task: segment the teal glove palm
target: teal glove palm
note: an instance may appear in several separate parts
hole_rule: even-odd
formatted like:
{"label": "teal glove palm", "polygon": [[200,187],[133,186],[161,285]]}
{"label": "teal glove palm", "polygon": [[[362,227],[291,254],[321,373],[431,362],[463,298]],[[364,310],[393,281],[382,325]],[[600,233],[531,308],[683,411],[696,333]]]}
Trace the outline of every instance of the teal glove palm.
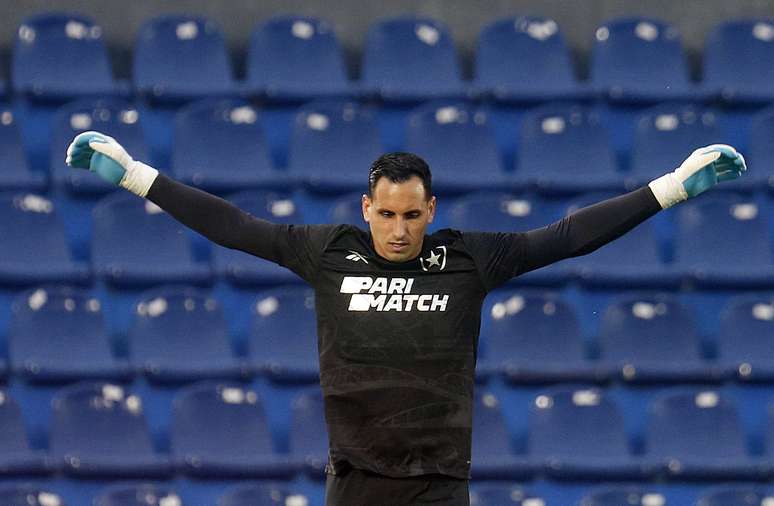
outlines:
{"label": "teal glove palm", "polygon": [[722,144],[716,144],[697,149],[674,171],[652,181],[649,185],[663,209],[669,207],[683,200],[699,195],[720,182],[735,179],[748,169],[743,156],[730,146]]}
{"label": "teal glove palm", "polygon": [[144,197],[158,173],[156,169],[132,159],[126,151],[114,138],[95,131],[88,131],[77,135],[71,143],[67,150],[66,164],[75,168],[87,169],[98,174],[101,178],[110,183],[121,186],[140,196]]}

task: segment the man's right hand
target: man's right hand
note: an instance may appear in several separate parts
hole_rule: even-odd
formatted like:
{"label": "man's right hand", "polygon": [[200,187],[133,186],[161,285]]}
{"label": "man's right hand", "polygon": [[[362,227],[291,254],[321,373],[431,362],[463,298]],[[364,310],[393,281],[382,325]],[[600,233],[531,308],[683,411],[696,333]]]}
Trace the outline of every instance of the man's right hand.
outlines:
{"label": "man's right hand", "polygon": [[113,184],[119,185],[142,197],[146,196],[149,188],[158,173],[156,169],[137,161],[133,160],[123,147],[113,138],[99,132],[89,131],[77,135],[68,147],[66,161],[67,165],[76,168],[87,169],[98,174],[102,179]]}

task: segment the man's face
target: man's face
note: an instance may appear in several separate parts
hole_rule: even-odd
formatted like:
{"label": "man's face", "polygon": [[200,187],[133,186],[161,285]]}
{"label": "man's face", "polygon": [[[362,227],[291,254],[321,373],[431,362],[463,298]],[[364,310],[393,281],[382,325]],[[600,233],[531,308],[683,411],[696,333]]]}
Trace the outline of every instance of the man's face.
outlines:
{"label": "man's face", "polygon": [[436,200],[434,196],[427,201],[421,178],[415,176],[404,182],[395,183],[384,177],[378,180],[372,192],[372,198],[364,195],[362,199],[362,208],[364,219],[369,225],[375,249],[380,256],[392,262],[403,262],[413,259],[420,254],[426,227],[433,221]]}

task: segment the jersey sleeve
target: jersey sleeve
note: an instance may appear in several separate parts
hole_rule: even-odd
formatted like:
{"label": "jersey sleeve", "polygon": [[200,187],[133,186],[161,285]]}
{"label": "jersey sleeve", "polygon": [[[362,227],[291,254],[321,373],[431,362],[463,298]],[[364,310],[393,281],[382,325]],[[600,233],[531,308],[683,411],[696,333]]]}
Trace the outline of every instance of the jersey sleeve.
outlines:
{"label": "jersey sleeve", "polygon": [[320,256],[329,238],[337,227],[332,225],[294,225],[276,224],[253,216],[229,202],[214,195],[178,182],[160,173],[149,190],[146,198],[153,202],[181,223],[221,246],[242,251],[286,267],[308,282],[313,283]]}
{"label": "jersey sleeve", "polygon": [[661,207],[650,189],[644,188],[585,207],[547,226],[524,232],[485,233],[481,232],[467,232],[462,234],[463,240],[478,267],[484,286],[490,290],[504,283],[511,278],[567,258],[588,254],[619,237],[635,227],[641,222],[660,211]]}

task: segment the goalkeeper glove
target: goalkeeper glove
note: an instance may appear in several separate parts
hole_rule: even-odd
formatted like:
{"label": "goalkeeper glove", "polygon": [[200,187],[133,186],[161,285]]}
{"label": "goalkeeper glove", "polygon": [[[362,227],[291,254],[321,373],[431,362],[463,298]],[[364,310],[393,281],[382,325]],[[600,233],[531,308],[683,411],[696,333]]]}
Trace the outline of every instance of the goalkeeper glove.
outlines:
{"label": "goalkeeper glove", "polygon": [[737,178],[747,169],[744,157],[732,147],[724,144],[714,144],[696,150],[674,171],[652,181],[648,184],[656,198],[664,209],[684,200],[702,193],[719,182]]}
{"label": "goalkeeper glove", "polygon": [[77,135],[67,149],[66,165],[76,168],[87,169],[98,174],[105,181],[118,185],[142,197],[146,196],[149,189],[158,174],[157,170],[139,161],[135,161],[115,139],[99,132],[89,131]]}

